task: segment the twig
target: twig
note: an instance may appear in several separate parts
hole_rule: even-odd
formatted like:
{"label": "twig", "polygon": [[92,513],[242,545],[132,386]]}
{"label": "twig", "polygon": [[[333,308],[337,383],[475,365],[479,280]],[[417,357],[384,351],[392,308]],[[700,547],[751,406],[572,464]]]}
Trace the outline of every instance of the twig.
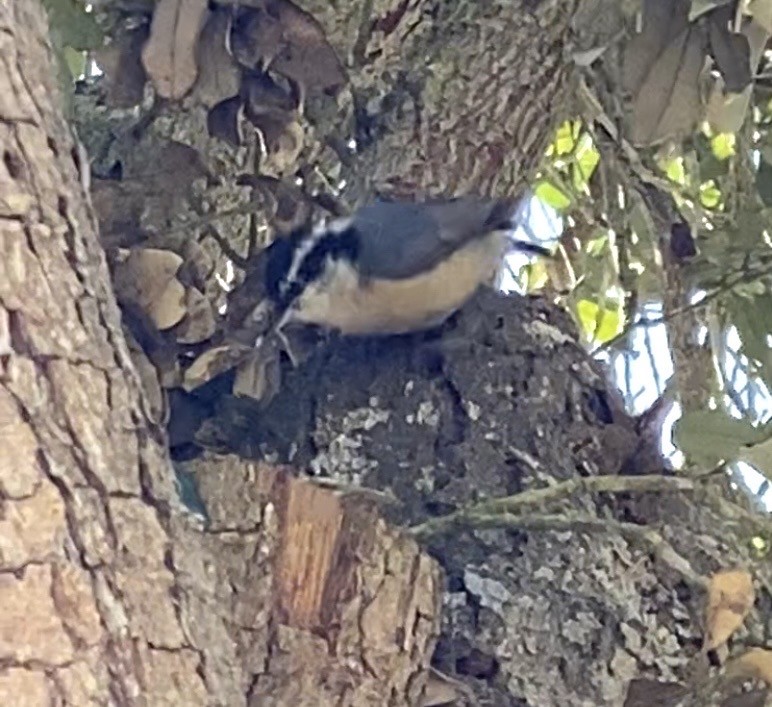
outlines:
{"label": "twig", "polygon": [[638,493],[651,492],[668,492],[691,491],[695,486],[694,480],[680,477],[664,477],[660,475],[648,475],[629,477],[604,475],[596,477],[571,479],[547,488],[541,488],[524,491],[515,495],[486,501],[425,522],[410,529],[415,536],[429,536],[439,534],[457,525],[471,524],[476,526],[481,517],[493,518],[498,514],[510,514],[528,506],[551,503],[580,492],[610,493],[614,494],[630,492]]}
{"label": "twig", "polygon": [[651,327],[666,323],[677,317],[705,306],[721,296],[730,292],[739,285],[755,281],[772,274],[772,263],[752,272],[743,270],[729,274],[720,285],[706,293],[704,297],[695,302],[688,303],[673,309],[668,313],[652,319],[642,318],[632,322],[621,332],[607,342],[597,347],[592,351],[591,355],[596,355],[616,346],[620,341],[625,339],[632,329],[642,326]]}

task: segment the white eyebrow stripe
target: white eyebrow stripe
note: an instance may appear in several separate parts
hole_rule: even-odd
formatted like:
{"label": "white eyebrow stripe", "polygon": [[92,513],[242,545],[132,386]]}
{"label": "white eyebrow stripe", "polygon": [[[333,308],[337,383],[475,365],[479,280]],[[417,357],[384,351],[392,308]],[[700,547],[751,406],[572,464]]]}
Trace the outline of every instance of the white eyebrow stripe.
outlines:
{"label": "white eyebrow stripe", "polygon": [[334,220],[328,224],[322,223],[316,226],[306,240],[299,245],[294,254],[292,263],[287,273],[286,279],[288,283],[292,283],[296,281],[299,270],[308,254],[328,235],[336,235],[346,230],[354,219],[347,217]]}

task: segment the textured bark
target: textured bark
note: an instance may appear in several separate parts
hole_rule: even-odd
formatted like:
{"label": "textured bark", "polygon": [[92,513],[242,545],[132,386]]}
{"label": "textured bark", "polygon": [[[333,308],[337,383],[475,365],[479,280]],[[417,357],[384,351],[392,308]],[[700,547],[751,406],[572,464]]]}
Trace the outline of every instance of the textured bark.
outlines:
{"label": "textured bark", "polygon": [[[658,451],[659,441],[628,417],[602,369],[583,349],[567,316],[538,298],[501,297],[490,293],[473,301],[440,331],[401,339],[332,341],[299,369],[287,372],[283,389],[267,408],[221,394],[214,438],[245,455],[275,456],[346,486],[373,488],[384,496],[383,511],[396,522],[415,526],[479,501],[539,489],[579,477],[641,473],[666,474]],[[754,527],[750,516],[738,515],[728,524],[723,502],[707,487],[688,493],[560,496],[550,507],[532,506],[507,518],[490,516],[467,527],[461,524],[422,539],[447,572],[440,640],[432,661],[436,668],[466,681],[479,705],[529,707],[623,705],[630,681],[645,676],[653,681],[685,682],[693,669],[709,670],[699,653],[704,577],[727,565],[749,566],[765,589],[748,625],[750,645],[764,644],[768,630],[770,567],[753,559],[742,537]]]}
{"label": "textured bark", "polygon": [[437,625],[439,570],[411,541],[398,536],[368,511],[343,507],[332,494],[289,481],[276,470],[225,460],[208,466],[209,479],[218,481],[207,531],[179,509],[163,431],[148,420],[136,373],[129,357],[90,206],[77,175],[72,139],[61,117],[40,3],[21,0],[0,6],[0,337],[0,437],[3,449],[0,465],[0,696],[1,704],[298,705],[362,705],[415,703],[422,690]]}
{"label": "textured bark", "polygon": [[[0,434],[13,455],[0,458],[0,701],[137,704],[418,705],[440,622],[434,666],[463,679],[480,705],[622,705],[629,679],[684,680],[700,658],[701,578],[722,566],[754,565],[746,539],[759,530],[740,512],[728,528],[723,507],[711,493],[639,495],[617,499],[586,494],[560,498],[544,516],[538,513],[431,538],[430,548],[447,572],[447,584],[414,542],[384,525],[356,492],[342,499],[259,463],[207,456],[183,465],[195,476],[210,519],[205,525],[179,509],[162,429],[153,424],[126,348],[91,214],[71,158],[71,141],[58,114],[38,3],[16,0],[0,8],[0,237]],[[393,496],[383,509],[403,523],[419,523],[463,504],[580,477],[635,471],[644,452],[637,425],[622,412],[607,380],[578,344],[565,315],[541,301],[488,297],[480,297],[440,332],[385,341],[336,341],[288,377],[270,412],[212,392],[229,446],[254,457],[279,459]],[[358,56],[360,28],[373,28],[367,8],[383,23],[368,41],[382,44],[369,62],[357,62],[351,79],[362,100],[375,104],[375,140],[351,169],[353,196],[383,187],[416,191],[519,191],[570,98],[570,73],[563,49],[574,4],[548,0],[522,3],[361,2],[345,12],[329,3],[304,4],[324,23],[341,53]],[[152,138],[185,137],[216,174],[234,166],[202,131],[202,112],[173,107]],[[770,639],[769,563],[754,568],[760,592],[742,640],[762,646]],[[314,149],[341,126],[336,116],[317,122]],[[156,143],[149,139],[126,157],[153,165]],[[175,210],[170,190],[133,206]],[[219,192],[233,198],[232,173]],[[153,244],[184,244],[185,233]],[[634,532],[622,523],[653,524]],[[422,106],[418,123],[410,98]]]}
{"label": "textured bark", "polygon": [[353,56],[351,83],[356,98],[376,113],[377,140],[359,164],[355,181],[366,191],[377,189],[415,194],[472,192],[509,195],[519,192],[541,158],[554,126],[565,116],[570,97],[571,65],[565,53],[571,43],[570,26],[577,3],[573,0],[546,0],[539,2],[503,0],[482,3],[467,0],[451,3],[423,0],[407,3],[384,0],[354,2],[343,13],[331,3],[305,0],[300,4],[321,21],[341,56]]}

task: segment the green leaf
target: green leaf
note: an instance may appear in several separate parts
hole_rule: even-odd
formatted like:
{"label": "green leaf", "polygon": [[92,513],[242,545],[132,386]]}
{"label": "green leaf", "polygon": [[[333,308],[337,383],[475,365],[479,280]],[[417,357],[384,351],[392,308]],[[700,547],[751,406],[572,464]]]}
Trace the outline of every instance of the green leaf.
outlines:
{"label": "green leaf", "polygon": [[718,207],[721,202],[721,193],[712,179],[701,184],[699,189],[700,197],[700,201],[702,205],[709,209],[714,209]]}
{"label": "green leaf", "polygon": [[772,438],[767,438],[761,442],[751,446],[743,447],[739,452],[738,459],[747,463],[755,468],[767,479],[772,480]]}
{"label": "green leaf", "polygon": [[665,161],[662,165],[663,170],[670,181],[681,186],[685,186],[687,182],[687,178],[683,158],[681,157],[676,157]]}
{"label": "green leaf", "polygon": [[576,303],[577,314],[583,331],[589,340],[602,344],[612,339],[621,332],[623,324],[621,304],[617,309],[602,308],[594,302],[583,298]]}
{"label": "green leaf", "polygon": [[555,139],[553,143],[554,154],[557,156],[570,154],[574,151],[580,128],[580,121],[566,121],[558,128]]}
{"label": "green leaf", "polygon": [[715,410],[695,410],[684,414],[674,425],[673,435],[676,446],[689,458],[696,463],[713,466],[722,460],[731,461],[736,459],[742,447],[764,440],[764,432],[755,428],[747,420],[731,418],[726,412]]}
{"label": "green leaf", "polygon": [[731,133],[720,133],[711,138],[710,144],[713,155],[720,161],[724,161],[728,159],[736,153],[735,148],[735,135]]}
{"label": "green leaf", "polygon": [[589,181],[597,166],[600,160],[600,155],[594,144],[590,135],[585,133],[580,139],[576,149],[574,161],[572,165],[572,179],[575,189],[579,192],[583,192],[587,191]]}
{"label": "green leaf", "polygon": [[52,39],[58,47],[71,47],[77,50],[85,51],[100,48],[104,41],[104,35],[93,14],[86,11],[84,3],[77,0],[43,0],[43,4],[48,13]]}
{"label": "green leaf", "polygon": [[629,225],[642,243],[655,243],[657,238],[657,230],[650,212],[642,199],[636,199],[629,213]]}
{"label": "green leaf", "polygon": [[571,198],[562,191],[546,180],[541,180],[536,186],[534,190],[535,195],[543,202],[554,209],[558,211],[564,210],[570,206],[572,202]]}
{"label": "green leaf", "polygon": [[65,46],[62,51],[62,56],[68,68],[73,80],[79,80],[85,73],[87,62],[87,53],[82,51],[78,51],[69,46]]}
{"label": "green leaf", "polygon": [[585,251],[589,256],[598,257],[604,255],[608,247],[609,241],[609,233],[606,231],[601,231],[598,235],[588,239],[585,245]]}
{"label": "green leaf", "polygon": [[751,298],[734,295],[727,298],[726,305],[730,323],[736,327],[740,338],[742,352],[747,356],[749,360],[757,364],[757,372],[766,386],[772,391],[772,350],[768,342],[768,335],[772,330],[772,294],[766,292]]}
{"label": "green leaf", "polygon": [[736,222],[737,229],[736,233],[731,233],[731,242],[734,247],[743,246],[741,251],[750,248],[755,248],[761,245],[764,233],[767,228],[772,222],[772,214],[769,210],[765,209],[746,208],[739,211],[737,215]]}

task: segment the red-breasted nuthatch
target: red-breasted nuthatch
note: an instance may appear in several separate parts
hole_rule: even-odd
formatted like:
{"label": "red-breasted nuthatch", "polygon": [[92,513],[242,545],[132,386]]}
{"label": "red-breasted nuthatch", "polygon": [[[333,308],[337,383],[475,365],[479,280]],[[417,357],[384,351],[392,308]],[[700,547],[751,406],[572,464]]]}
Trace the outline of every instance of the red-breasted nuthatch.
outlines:
{"label": "red-breasted nuthatch", "polygon": [[309,230],[293,232],[288,238],[279,238],[269,247],[266,264],[266,291],[283,313],[278,329],[291,322],[312,324],[354,335],[400,334],[433,327],[440,324],[461,307],[482,284],[492,285],[508,248],[550,256],[546,248],[530,243],[513,241],[515,203],[506,200],[484,201],[471,196],[417,203],[378,201],[364,206],[349,217],[337,219]]}

